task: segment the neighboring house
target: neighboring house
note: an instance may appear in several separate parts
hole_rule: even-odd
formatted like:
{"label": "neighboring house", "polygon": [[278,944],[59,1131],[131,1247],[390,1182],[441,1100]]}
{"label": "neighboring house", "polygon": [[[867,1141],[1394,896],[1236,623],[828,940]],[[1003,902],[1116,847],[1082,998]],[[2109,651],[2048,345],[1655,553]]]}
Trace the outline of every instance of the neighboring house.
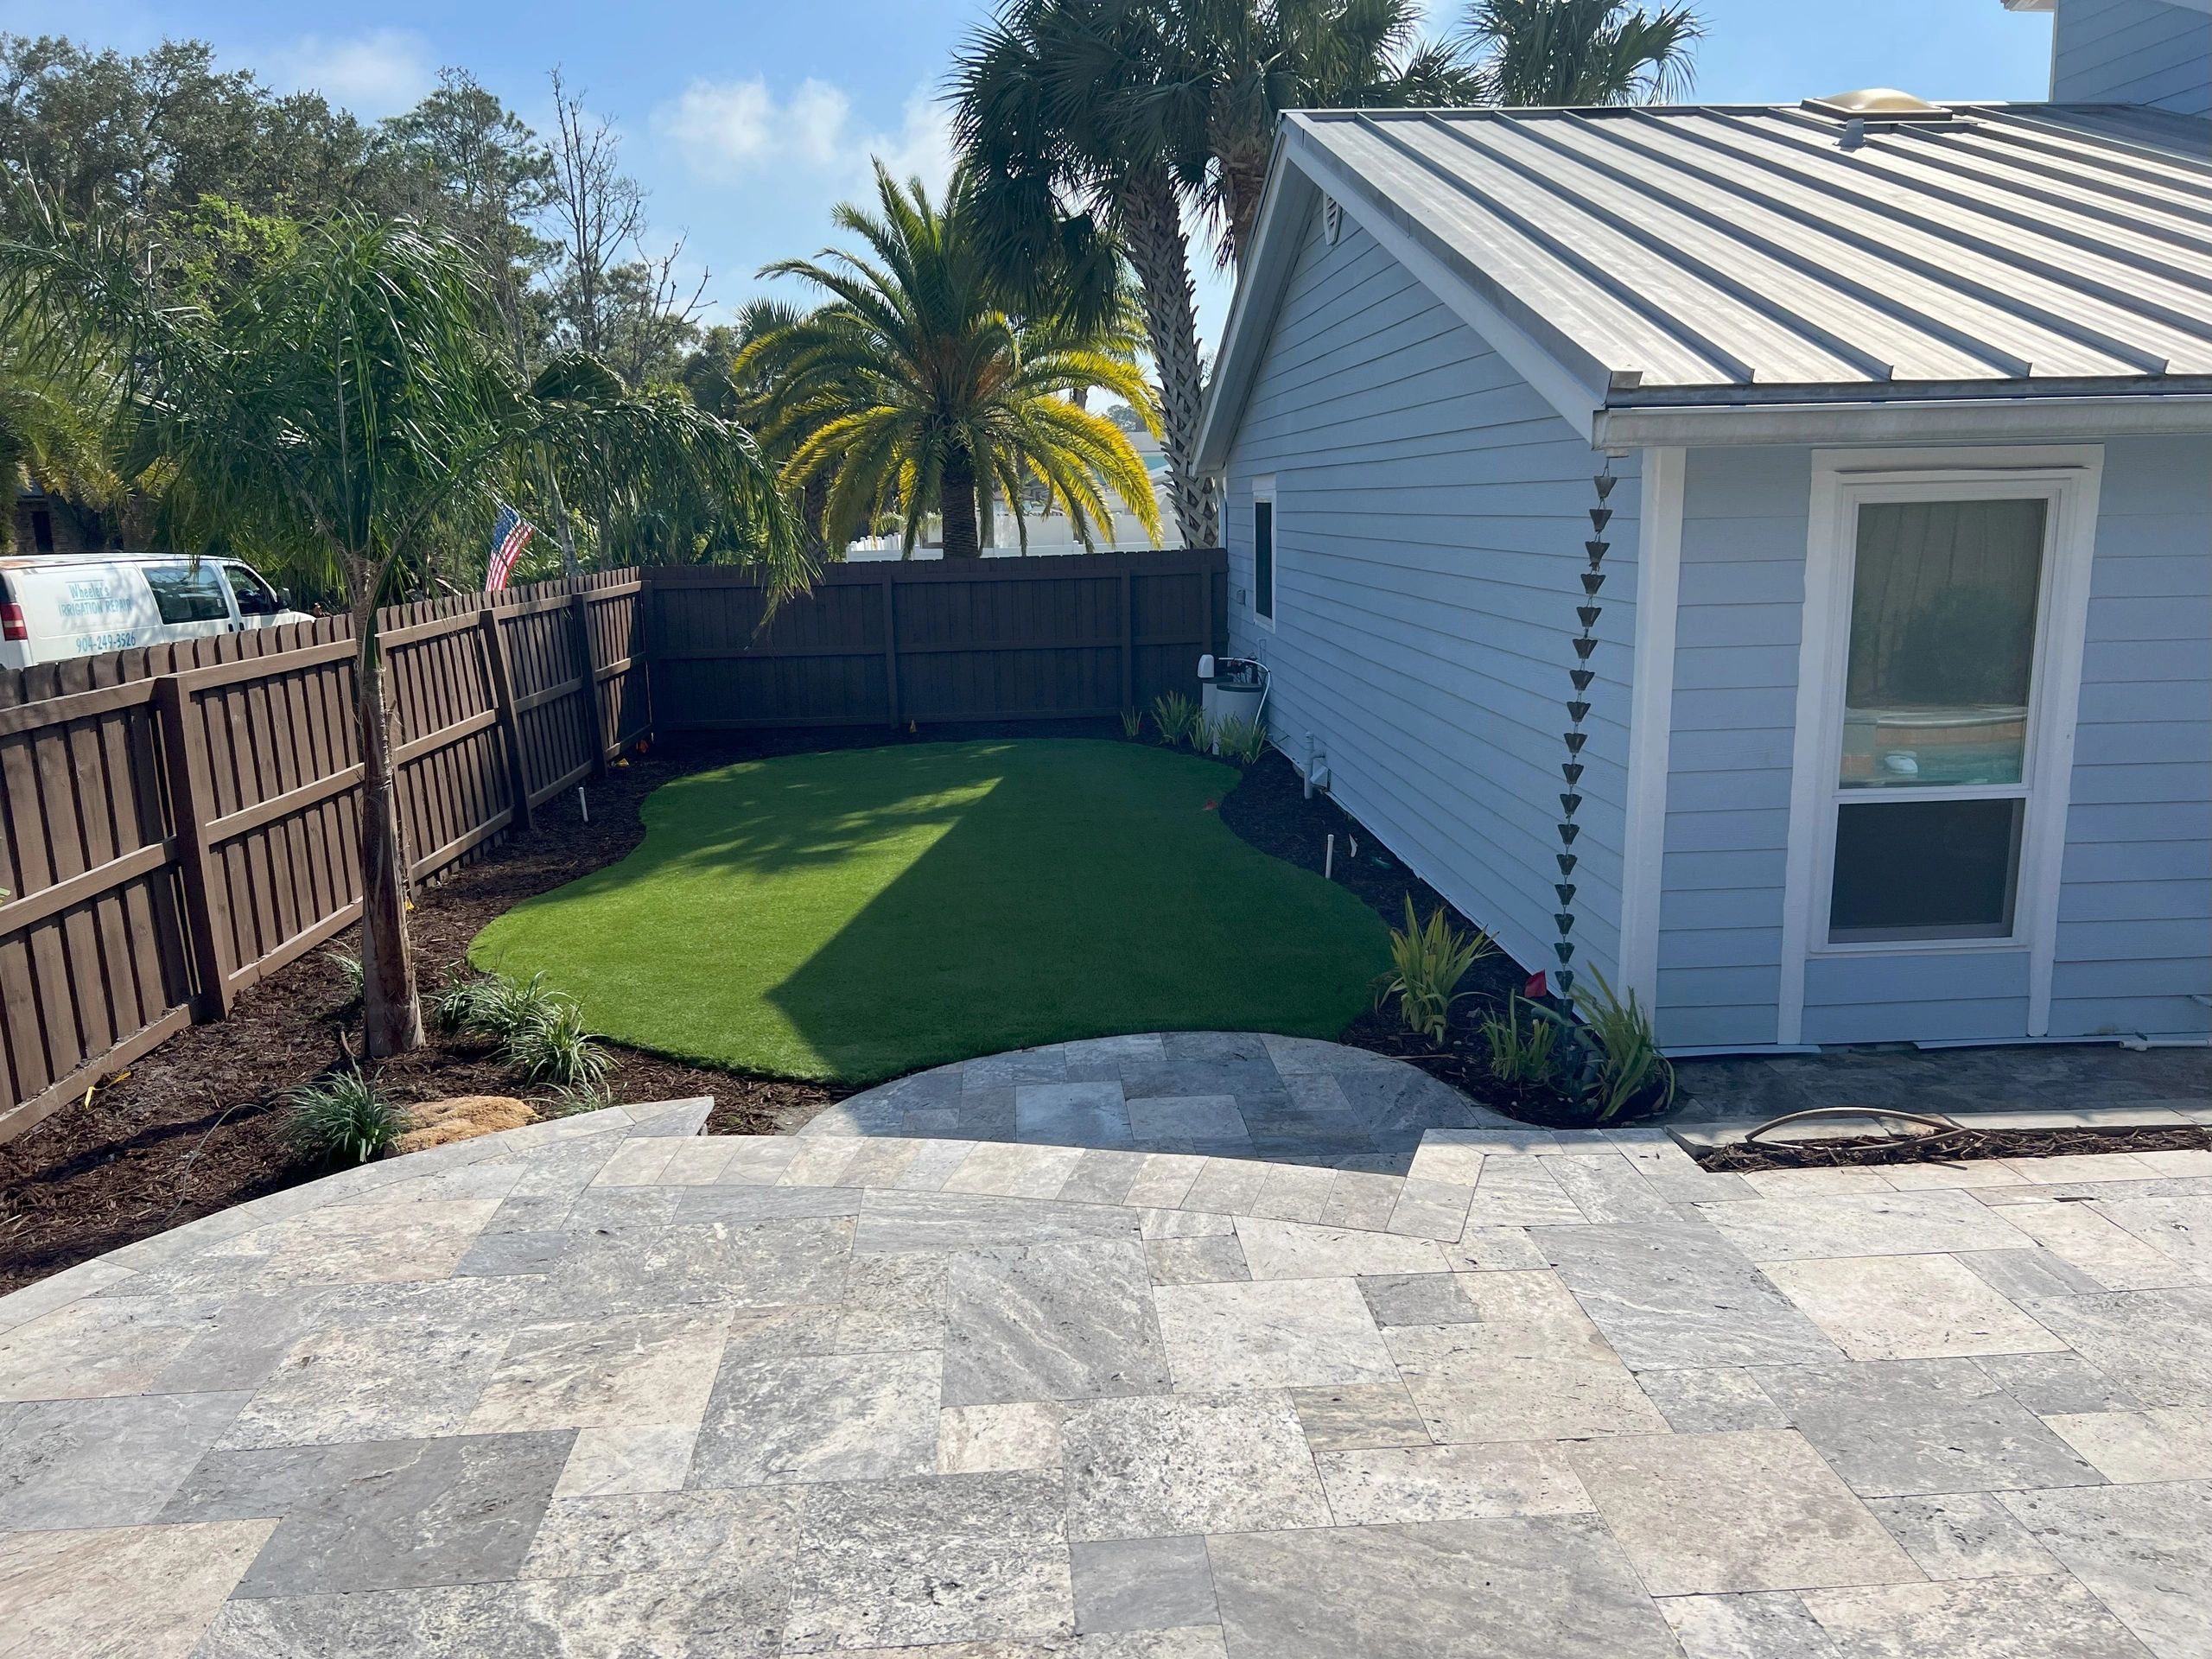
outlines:
{"label": "neighboring house", "polygon": [[2004,0],[2010,10],[2055,13],[2051,100],[2062,103],[2133,103],[2194,115],[2212,115],[2212,0]]}
{"label": "neighboring house", "polygon": [[2203,1040],[2212,998],[2212,121],[2133,107],[1930,105],[1881,93],[1777,107],[1294,114],[1287,119],[1205,418],[1203,459],[1224,477],[1234,646],[1271,664],[1273,738],[1404,860],[1531,968],[1595,969],[1640,995],[1675,1051],[2109,1036]]}

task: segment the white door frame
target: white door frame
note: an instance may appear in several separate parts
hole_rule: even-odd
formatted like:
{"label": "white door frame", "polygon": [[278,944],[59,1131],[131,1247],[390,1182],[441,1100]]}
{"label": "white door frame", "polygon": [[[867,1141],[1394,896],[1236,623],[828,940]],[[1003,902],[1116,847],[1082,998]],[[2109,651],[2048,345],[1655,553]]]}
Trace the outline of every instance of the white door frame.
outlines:
{"label": "white door frame", "polygon": [[[1777,1041],[1784,1047],[1802,1044],[1807,963],[1812,957],[2029,952],[2028,1037],[2048,1033],[2058,905],[2104,450],[2090,444],[1968,448],[1831,450],[1814,453],[1796,709]],[[1941,494],[1947,486],[1961,496],[2040,495],[2052,502],[2031,696],[2027,802],[2013,936],[2005,940],[1910,941],[1834,947],[1825,941],[1827,870],[1833,849],[1836,769],[1841,739],[1841,675],[1847,648],[1858,504],[1866,499]]]}

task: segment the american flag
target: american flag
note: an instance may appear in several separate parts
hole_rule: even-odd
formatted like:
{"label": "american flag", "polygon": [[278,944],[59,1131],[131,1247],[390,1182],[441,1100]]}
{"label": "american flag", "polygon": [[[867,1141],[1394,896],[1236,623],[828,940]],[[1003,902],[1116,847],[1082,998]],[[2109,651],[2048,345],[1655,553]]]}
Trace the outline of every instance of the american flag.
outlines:
{"label": "american flag", "polygon": [[500,591],[506,587],[514,564],[535,531],[535,528],[511,506],[503,503],[494,527],[493,548],[487,568],[486,592]]}

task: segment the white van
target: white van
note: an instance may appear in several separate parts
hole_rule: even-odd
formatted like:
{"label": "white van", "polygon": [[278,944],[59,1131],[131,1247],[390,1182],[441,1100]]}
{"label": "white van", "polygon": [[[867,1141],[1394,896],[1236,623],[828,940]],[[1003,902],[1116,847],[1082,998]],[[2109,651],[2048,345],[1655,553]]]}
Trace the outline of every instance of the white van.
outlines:
{"label": "white van", "polygon": [[117,553],[27,556],[0,559],[0,668],[15,669],[73,658],[313,620],[307,613],[289,608],[285,596],[242,561],[168,555]]}

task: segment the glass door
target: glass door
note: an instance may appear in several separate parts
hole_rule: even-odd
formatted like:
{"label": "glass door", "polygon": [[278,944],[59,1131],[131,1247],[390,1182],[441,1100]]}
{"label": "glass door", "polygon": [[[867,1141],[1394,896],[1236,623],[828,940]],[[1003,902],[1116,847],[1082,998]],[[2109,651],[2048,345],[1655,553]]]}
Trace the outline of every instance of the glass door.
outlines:
{"label": "glass door", "polygon": [[1830,948],[2012,939],[2018,936],[2022,855],[2033,786],[2037,694],[2056,502],[2050,494],[1961,499],[1861,499],[1857,505],[1830,824],[1825,931],[1814,936]]}

